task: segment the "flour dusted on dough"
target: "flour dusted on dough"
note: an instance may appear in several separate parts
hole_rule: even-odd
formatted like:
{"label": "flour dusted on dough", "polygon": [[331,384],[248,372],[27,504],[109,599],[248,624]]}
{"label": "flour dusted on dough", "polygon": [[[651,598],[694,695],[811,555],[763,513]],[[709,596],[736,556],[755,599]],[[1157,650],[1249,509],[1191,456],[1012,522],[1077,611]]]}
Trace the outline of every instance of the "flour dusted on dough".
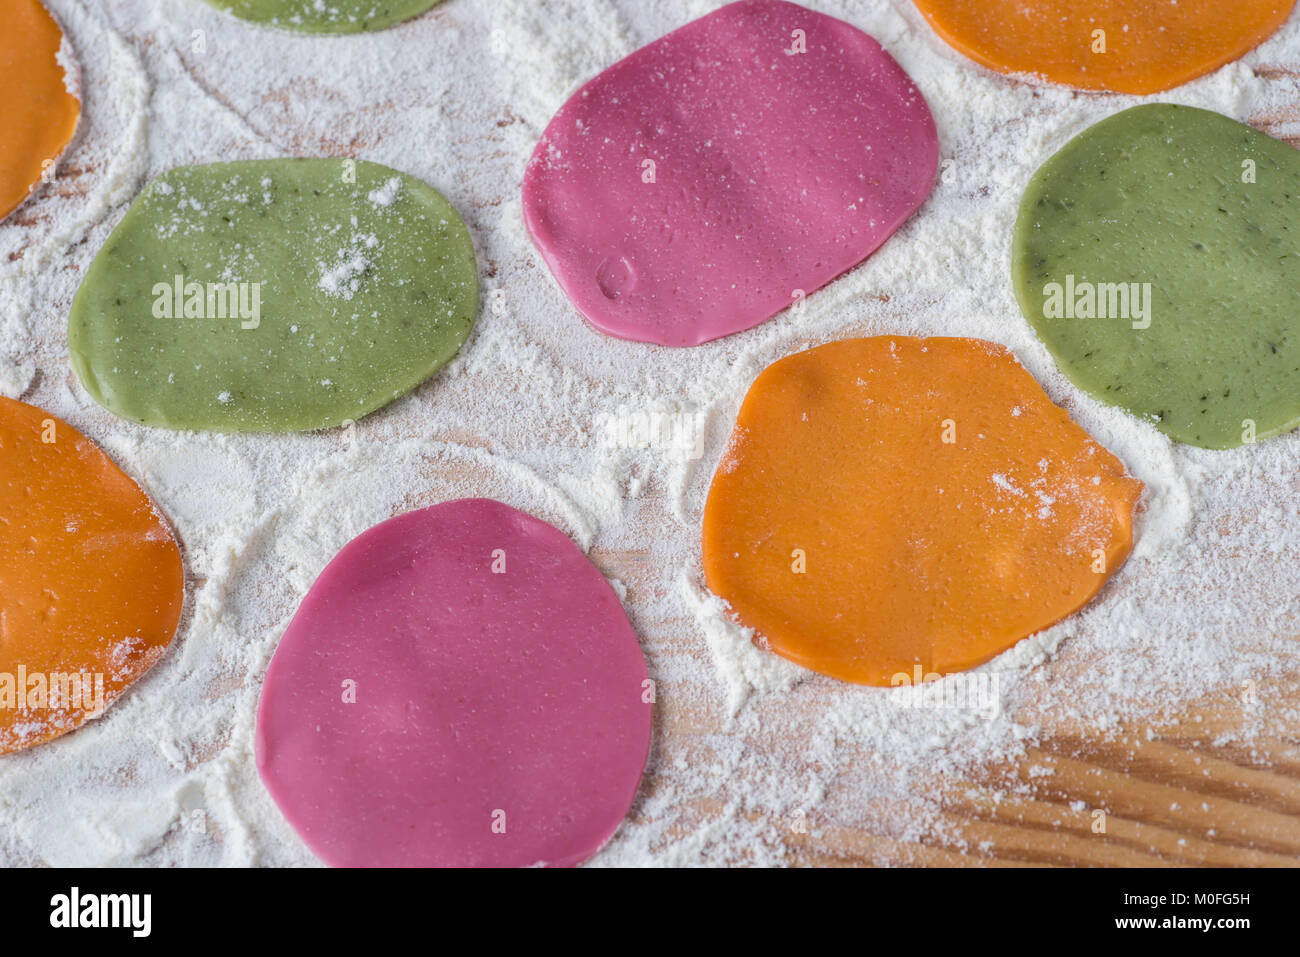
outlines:
{"label": "flour dusted on dough", "polygon": [[[0,391],[40,404],[89,434],[155,498],[183,541],[190,594],[180,634],[164,661],[94,725],[0,765],[0,860],[7,864],[314,864],[272,804],[252,766],[253,715],[267,661],[303,593],[327,560],[356,533],[400,511],[470,494],[497,497],[564,529],[618,586],[643,645],[669,740],[658,740],[637,808],[594,864],[782,863],[788,829],[803,826],[814,848],[844,826],[890,837],[900,849],[881,861],[906,861],[909,840],[967,846],[964,834],[944,828],[934,784],[1023,754],[1042,729],[1067,720],[1095,733],[1168,711],[1209,690],[1295,671],[1300,620],[1300,434],[1224,454],[1186,448],[1071,388],[1020,316],[1010,288],[1009,243],[1020,193],[1033,170],[1075,133],[1138,99],[1077,94],[996,77],[953,53],[905,1],[807,0],[875,35],[919,84],[940,128],[941,178],[925,206],[865,264],[763,326],[686,352],[612,340],[588,328],[554,284],[523,231],[518,185],[544,124],[578,84],[638,46],[722,4],[713,0],[448,0],[417,20],[380,33],[333,39],[256,30],[197,2],[49,0],[85,69],[83,131],[55,185],[32,200],[22,224],[0,224]],[[705,494],[749,382],[777,357],[831,339],[886,334],[973,336],[1004,343],[1079,423],[1145,484],[1132,557],[1086,609],[981,667],[999,675],[997,716],[901,707],[889,690],[848,686],[807,673],[752,645],[701,587],[698,525]],[[350,427],[299,436],[174,435],[121,422],[94,405],[68,371],[64,321],[80,275],[144,180],[176,165],[281,155],[352,156],[384,163],[430,183],[466,216],[481,264],[484,301],[478,324],[456,360],[413,394]],[[1274,136],[1300,136],[1289,80],[1267,66],[1300,66],[1300,24],[1295,21],[1243,61],[1162,97],[1254,121]],[[635,412],[691,415],[702,436],[699,453],[635,441]],[[1259,708],[1257,727],[1296,725],[1300,717]]]}

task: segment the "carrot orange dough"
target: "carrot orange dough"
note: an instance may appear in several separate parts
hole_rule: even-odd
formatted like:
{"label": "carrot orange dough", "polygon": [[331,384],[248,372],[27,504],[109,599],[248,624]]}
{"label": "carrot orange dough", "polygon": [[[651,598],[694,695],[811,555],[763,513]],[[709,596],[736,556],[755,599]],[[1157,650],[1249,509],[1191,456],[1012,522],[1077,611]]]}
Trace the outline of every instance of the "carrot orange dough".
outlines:
{"label": "carrot orange dough", "polygon": [[48,164],[54,164],[73,136],[80,110],[78,100],[66,89],[64,67],[57,59],[63,33],[39,0],[0,0],[0,126],[0,220],[18,207],[41,180]]}
{"label": "carrot orange dough", "polygon": [[0,754],[22,750],[66,733],[99,714],[162,656],[176,629],[183,601],[183,573],[178,544],[144,492],[93,444],[66,423],[31,405],[0,397]]}
{"label": "carrot orange dough", "polygon": [[707,584],[770,649],[814,671],[864,684],[889,685],[900,675],[949,673],[974,667],[1086,604],[1131,551],[1133,513],[1142,485],[1053,403],[1008,349],[978,339],[879,337],[835,342],[779,360],[758,376],[743,403],[729,447],[714,478],[703,514],[703,555]]}
{"label": "carrot orange dough", "polygon": [[915,0],[917,6],[942,38],[965,55],[1001,73],[1037,73],[1047,80],[1079,88],[1145,94],[1168,90],[1237,59],[1269,37],[1286,21],[1296,0],[1177,0]]}

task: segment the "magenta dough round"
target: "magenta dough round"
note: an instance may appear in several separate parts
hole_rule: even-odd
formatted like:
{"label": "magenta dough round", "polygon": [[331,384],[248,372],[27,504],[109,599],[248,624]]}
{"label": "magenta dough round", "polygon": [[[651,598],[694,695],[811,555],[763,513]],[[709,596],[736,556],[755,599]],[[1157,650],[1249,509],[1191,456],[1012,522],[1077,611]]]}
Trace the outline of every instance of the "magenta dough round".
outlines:
{"label": "magenta dough round", "polygon": [[652,701],[644,658],[624,610],[608,583],[572,542],[556,528],[496,501],[468,498],[394,517],[357,537],[332,560],[308,593],[270,662],[258,711],[256,754],[259,773],[288,821],[322,860],[336,866],[570,866],[586,860],[612,836],[634,801],[649,750]]}
{"label": "magenta dough round", "polygon": [[866,259],[922,204],[933,186],[938,158],[937,134],[929,109],[910,78],[874,39],[847,23],[780,0],[741,0],[682,27],[615,64],[578,90],[550,122],[526,170],[523,188],[524,216],[530,234],[565,293],[594,326],[613,336],[674,346],[694,345],[752,327]]}

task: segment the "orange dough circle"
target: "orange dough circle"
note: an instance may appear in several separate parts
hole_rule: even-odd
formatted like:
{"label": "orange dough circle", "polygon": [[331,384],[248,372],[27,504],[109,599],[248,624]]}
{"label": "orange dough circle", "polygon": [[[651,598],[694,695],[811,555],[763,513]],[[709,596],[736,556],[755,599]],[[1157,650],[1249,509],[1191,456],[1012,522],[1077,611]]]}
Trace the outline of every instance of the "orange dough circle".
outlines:
{"label": "orange dough circle", "polygon": [[[1272,35],[1287,19],[1296,0],[1090,0],[915,0],[916,5],[940,36],[961,53],[990,68],[1005,73],[1035,73],[1052,82],[1083,89],[1145,94],[1168,90],[1237,59]],[[1099,39],[1104,40],[1104,52],[1094,51]]]}
{"label": "orange dough circle", "polygon": [[743,401],[731,442],[713,479],[703,517],[703,558],[707,584],[770,649],[809,669],[859,684],[890,685],[898,674],[944,674],[974,667],[1083,606],[1131,551],[1133,511],[1142,487],[1115,458],[1054,405],[1008,349],[978,339],[877,337],[838,341],[782,359],[761,372]]}
{"label": "orange dough circle", "polygon": [[0,119],[0,220],[18,207],[41,180],[46,162],[55,162],[72,139],[80,111],[80,103],[66,90],[64,70],[56,58],[63,37],[58,24],[38,0],[0,0]]}
{"label": "orange dough circle", "polygon": [[[34,746],[72,730],[114,701],[161,657],[176,631],[183,602],[183,569],[178,543],[146,494],[95,445],[63,421],[36,407],[0,397],[0,755]],[[60,685],[58,675],[75,675],[89,679]],[[59,685],[60,695],[52,701],[48,691]]]}

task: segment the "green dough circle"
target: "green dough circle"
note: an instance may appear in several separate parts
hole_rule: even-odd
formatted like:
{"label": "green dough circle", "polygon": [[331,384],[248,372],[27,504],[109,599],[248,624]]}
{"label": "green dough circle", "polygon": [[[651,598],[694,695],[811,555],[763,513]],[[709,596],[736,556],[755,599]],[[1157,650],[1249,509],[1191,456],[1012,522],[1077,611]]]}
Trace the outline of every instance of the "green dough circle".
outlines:
{"label": "green dough circle", "polygon": [[209,4],[242,19],[266,26],[303,33],[339,34],[378,31],[418,15],[438,4],[442,0],[206,0]]}
{"label": "green dough circle", "polygon": [[71,362],[83,385],[96,401],[123,418],[155,427],[231,432],[315,430],[358,419],[418,386],[454,356],[469,334],[478,310],[477,268],[471,238],[462,219],[444,197],[421,181],[378,164],[339,159],[276,159],[176,168],[147,185],[89,267],[72,304],[68,331]]}
{"label": "green dough circle", "polygon": [[1022,311],[1071,381],[1097,398],[1145,418],[1173,439],[1205,448],[1225,449],[1289,431],[1300,423],[1300,151],[1213,111],[1156,103],[1134,107],[1095,124],[1064,146],[1033,175],[1020,206],[1013,244],[1012,267],[1015,290]]}

